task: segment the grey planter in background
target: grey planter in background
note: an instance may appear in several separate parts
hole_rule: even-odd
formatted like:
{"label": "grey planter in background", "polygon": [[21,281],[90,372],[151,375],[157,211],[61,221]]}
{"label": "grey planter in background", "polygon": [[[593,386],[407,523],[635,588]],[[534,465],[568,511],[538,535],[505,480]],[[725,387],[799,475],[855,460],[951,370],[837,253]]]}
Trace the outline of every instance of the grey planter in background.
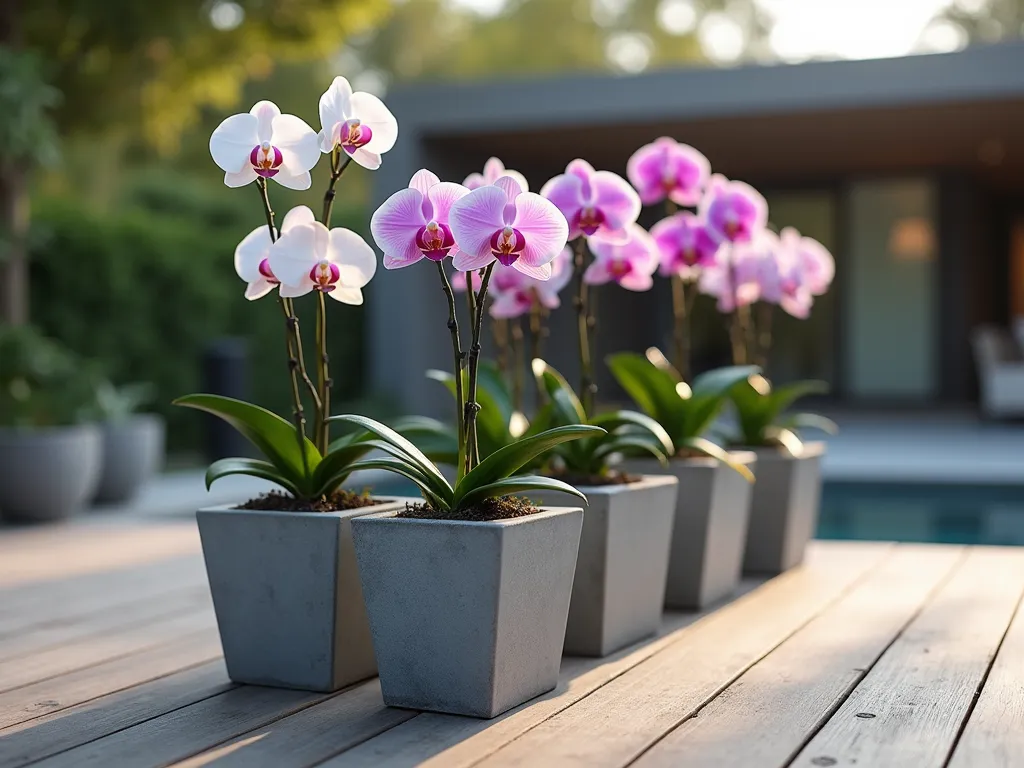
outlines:
{"label": "grey planter in background", "polygon": [[376,674],[373,650],[352,543],[351,521],[358,516],[404,506],[405,500],[395,500],[383,505],[332,513],[239,510],[226,506],[198,510],[197,517],[205,562],[228,673],[234,682],[319,691],[333,691]]}
{"label": "grey planter in background", "polygon": [[[678,483],[676,477],[650,475],[634,483],[580,488],[587,497],[589,505],[586,509],[567,625],[564,652],[569,655],[604,656],[654,634],[660,625],[663,607]],[[574,497],[555,492],[535,492],[530,495],[539,503],[558,504]]]}
{"label": "grey planter in background", "polygon": [[491,523],[397,518],[394,513],[365,515],[352,522],[360,576],[371,625],[384,702],[393,706],[490,718],[556,687],[583,512],[578,508],[547,508],[536,514]]}
{"label": "grey planter in background", "polygon": [[108,422],[101,425],[103,437],[103,462],[100,480],[94,499],[97,503],[110,504],[128,501],[137,493],[140,487],[160,470],[164,461],[165,423],[159,416],[151,414],[136,414],[122,421]]}
{"label": "grey planter in background", "polygon": [[821,459],[825,452],[826,444],[820,442],[804,443],[804,449],[798,457],[774,448],[758,448],[750,519],[743,567],[744,573],[759,574],[778,574],[801,563],[808,543],[816,530],[820,504],[821,486]]}
{"label": "grey planter in background", "polygon": [[[676,477],[679,483],[665,596],[665,607],[691,610],[700,609],[733,593],[737,588],[741,575],[753,485],[730,467],[712,458],[672,459],[668,468],[663,468],[653,459],[631,459],[623,464],[624,470],[643,474],[661,471]],[[732,453],[733,460],[753,470],[756,459],[754,452],[742,451]]]}
{"label": "grey planter in background", "polygon": [[0,514],[7,520],[25,522],[40,522],[65,518],[84,506],[94,494],[100,475],[102,460],[102,440],[99,428],[93,425],[28,429],[0,429]]}

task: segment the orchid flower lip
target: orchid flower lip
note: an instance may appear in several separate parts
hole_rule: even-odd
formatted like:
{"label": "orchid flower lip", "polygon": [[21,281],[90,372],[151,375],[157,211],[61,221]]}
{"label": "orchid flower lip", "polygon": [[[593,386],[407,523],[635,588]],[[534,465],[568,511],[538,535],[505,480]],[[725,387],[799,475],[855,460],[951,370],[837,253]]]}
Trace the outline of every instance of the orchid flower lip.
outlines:
{"label": "orchid flower lip", "polygon": [[269,258],[263,258],[259,264],[258,269],[259,273],[270,283],[274,285],[280,284],[280,282],[274,275],[269,262]]}

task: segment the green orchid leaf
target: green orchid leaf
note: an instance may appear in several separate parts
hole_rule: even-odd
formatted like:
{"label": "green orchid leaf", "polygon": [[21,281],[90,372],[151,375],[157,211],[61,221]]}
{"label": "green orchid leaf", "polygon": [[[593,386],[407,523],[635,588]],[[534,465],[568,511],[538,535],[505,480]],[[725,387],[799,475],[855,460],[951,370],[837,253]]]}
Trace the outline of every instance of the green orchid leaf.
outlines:
{"label": "green orchid leaf", "polygon": [[605,430],[584,424],[558,427],[528,438],[522,439],[501,449],[484,459],[456,485],[454,504],[457,508],[467,493],[475,489],[507,478],[533,459],[545,453],[555,446],[565,442],[605,434]]}
{"label": "green orchid leaf", "polygon": [[646,415],[633,411],[622,410],[597,415],[588,422],[593,425],[602,427],[611,432],[625,427],[633,431],[638,430],[648,434],[655,439],[660,446],[660,451],[667,455],[672,455],[675,451],[672,439],[658,421]]}
{"label": "green orchid leaf", "polygon": [[714,369],[701,374],[694,378],[691,386],[692,396],[696,397],[709,395],[725,397],[734,386],[739,382],[747,380],[753,375],[760,373],[760,368],[752,365],[744,365],[742,366],[730,366]]}
{"label": "green orchid leaf", "polygon": [[812,394],[827,394],[830,388],[827,382],[816,380],[807,380],[772,389],[768,396],[776,418],[799,399]]}
{"label": "green orchid leaf", "polygon": [[660,423],[674,440],[684,435],[688,402],[689,392],[685,385],[677,381],[667,372],[659,368],[642,355],[631,353],[619,353],[606,357],[606,363],[619,384],[642,411]]}
{"label": "green orchid leaf", "polygon": [[450,493],[441,494],[437,493],[433,484],[421,470],[413,463],[394,457],[379,457],[364,460],[353,464],[349,467],[350,472],[373,469],[384,470],[404,477],[416,484],[426,502],[435,509],[441,511],[446,511],[452,508],[452,498]]}
{"label": "green orchid leaf", "polygon": [[347,467],[354,462],[359,460],[374,448],[369,433],[363,433],[367,439],[345,445],[340,445],[327,453],[313,474],[312,482],[314,495],[319,496],[325,494],[324,487],[329,478],[337,477],[341,473],[348,474]]}
{"label": "green orchid leaf", "polygon": [[438,420],[427,417],[411,416],[395,420],[391,425],[394,430],[408,439],[425,455],[433,462],[455,466],[458,460],[458,437],[454,428]]}
{"label": "green orchid leaf", "polygon": [[211,488],[213,482],[223,477],[234,475],[244,475],[254,477],[272,482],[280,486],[297,498],[301,498],[302,495],[297,487],[272,464],[266,461],[243,458],[226,458],[214,462],[206,471],[205,479],[207,491]]}
{"label": "green orchid leaf", "polygon": [[586,496],[574,487],[562,481],[553,478],[537,476],[521,476],[501,480],[478,487],[468,492],[458,506],[465,508],[489,498],[530,491],[558,491],[578,497],[586,504]]}
{"label": "green orchid leaf", "polygon": [[[477,403],[481,406],[476,418],[478,440],[481,456],[486,456],[508,443],[509,421],[511,417],[511,406],[505,409],[495,397],[482,378],[478,378]],[[433,369],[426,372],[428,378],[443,384],[453,397],[457,395],[454,375],[444,371]],[[468,371],[463,371],[464,389],[468,397]],[[495,383],[490,381],[491,386]]]}
{"label": "green orchid leaf", "polygon": [[568,382],[558,371],[541,359],[537,358],[532,361],[532,370],[536,378],[555,405],[555,416],[567,424],[580,423],[586,422],[587,418],[580,400],[572,387]]}
{"label": "green orchid leaf", "polygon": [[791,430],[810,429],[816,429],[831,435],[839,434],[839,425],[833,420],[821,415],[809,413],[786,414],[778,421],[778,426],[784,428]]}
{"label": "green orchid leaf", "polygon": [[618,453],[629,456],[648,454],[654,457],[663,466],[668,466],[668,457],[672,454],[664,451],[663,447],[658,441],[648,438],[625,434],[627,435],[613,435],[601,442],[593,452],[592,456],[593,462],[589,471],[600,472],[604,467],[603,461],[613,454]]}
{"label": "green orchid leaf", "polygon": [[322,458],[312,442],[303,436],[302,441],[305,454],[305,460],[299,448],[299,442],[294,425],[266,409],[236,399],[210,394],[194,394],[178,398],[174,404],[211,413],[227,422],[254,444],[275,467],[300,490],[304,491]]}
{"label": "green orchid leaf", "polygon": [[748,467],[733,460],[729,452],[717,444],[703,438],[696,437],[685,440],[682,445],[709,457],[718,460],[738,473],[749,482],[754,482],[755,477]]}

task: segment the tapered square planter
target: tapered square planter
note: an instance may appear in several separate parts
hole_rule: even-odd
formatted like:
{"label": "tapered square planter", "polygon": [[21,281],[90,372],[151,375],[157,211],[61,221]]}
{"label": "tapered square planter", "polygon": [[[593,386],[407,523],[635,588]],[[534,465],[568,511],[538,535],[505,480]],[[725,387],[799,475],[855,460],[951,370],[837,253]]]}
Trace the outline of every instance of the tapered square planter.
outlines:
{"label": "tapered square planter", "polygon": [[377,674],[372,645],[353,546],[351,521],[361,515],[404,507],[406,499],[358,509],[329,513],[242,510],[224,506],[199,510],[197,517],[207,572],[229,677],[235,682],[318,691],[333,691]]}
{"label": "tapered square planter", "polygon": [[778,574],[801,563],[808,543],[816,529],[820,505],[821,485],[821,459],[825,452],[826,445],[820,442],[804,443],[802,452],[797,456],[775,448],[757,448],[756,479],[752,494],[751,513],[743,566],[743,572],[753,574]]}
{"label": "tapered square planter", "polygon": [[[700,609],[733,593],[740,581],[749,518],[752,484],[730,467],[715,459],[698,457],[671,460],[668,468],[663,468],[653,459],[631,459],[622,465],[627,471],[641,473],[662,471],[677,478],[679,486],[676,504],[664,605],[670,608],[691,610]],[[752,451],[733,452],[732,460],[753,470],[756,458]]]}
{"label": "tapered square planter", "polygon": [[398,518],[394,512],[358,517],[352,524],[359,570],[371,626],[384,702],[392,706],[490,718],[556,687],[583,514],[578,508],[547,508],[538,513],[508,520],[477,522]]}
{"label": "tapered square planter", "polygon": [[[663,606],[678,482],[675,477],[650,475],[632,483],[578,488],[587,496],[590,505],[586,508],[566,633],[564,651],[567,655],[604,656],[654,634],[660,625]],[[535,492],[530,495],[539,503],[557,503],[572,497],[556,492]]]}

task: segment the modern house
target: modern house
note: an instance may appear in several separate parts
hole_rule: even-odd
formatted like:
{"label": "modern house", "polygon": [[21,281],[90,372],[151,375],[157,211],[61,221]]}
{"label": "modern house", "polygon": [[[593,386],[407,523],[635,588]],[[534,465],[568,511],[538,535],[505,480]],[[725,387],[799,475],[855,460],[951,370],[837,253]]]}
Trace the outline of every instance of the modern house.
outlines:
{"label": "modern house", "polygon": [[[624,173],[628,156],[642,144],[664,134],[702,149],[717,172],[752,183],[767,195],[773,225],[792,225],[827,244],[837,259],[837,277],[831,294],[818,301],[808,322],[778,319],[772,374],[777,379],[813,376],[828,380],[838,401],[852,405],[970,403],[976,391],[969,339],[971,328],[986,322],[1005,324],[1024,311],[1024,43],[973,47],[958,53],[879,60],[661,72],[635,76],[572,76],[540,81],[453,83],[408,87],[388,97],[403,136],[375,177],[376,203],[404,185],[419,167],[429,167],[445,179],[460,180],[494,154],[526,175],[535,190],[577,156],[599,168]],[[432,269],[410,268],[377,276],[368,319],[371,386],[411,409],[434,411],[445,404],[443,391],[410,372],[449,365],[444,300]],[[670,295],[662,280],[649,294],[630,294],[612,285],[601,291],[599,353],[668,344]],[[695,356],[698,368],[727,361],[726,334],[710,300],[699,308]],[[550,359],[571,376],[574,359],[570,301],[553,316]],[[653,224],[658,212],[648,211],[640,223]]]}

